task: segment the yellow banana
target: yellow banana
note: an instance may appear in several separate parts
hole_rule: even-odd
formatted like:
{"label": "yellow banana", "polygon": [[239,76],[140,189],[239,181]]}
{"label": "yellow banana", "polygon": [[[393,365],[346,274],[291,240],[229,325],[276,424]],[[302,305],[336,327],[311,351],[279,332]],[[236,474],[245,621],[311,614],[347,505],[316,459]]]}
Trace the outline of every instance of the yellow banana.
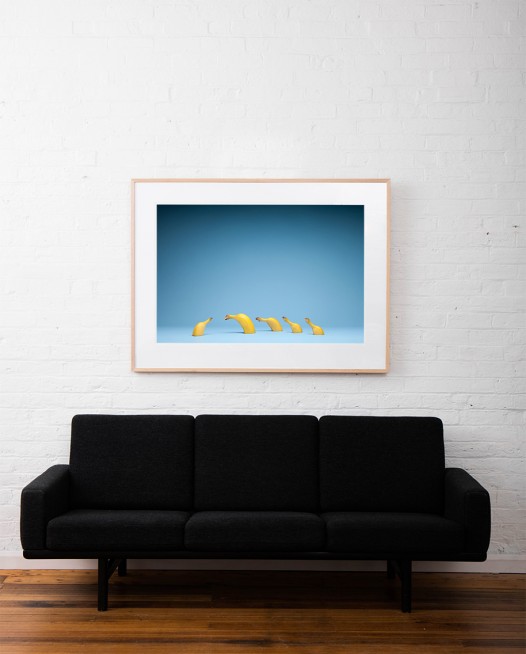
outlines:
{"label": "yellow banana", "polygon": [[272,317],[266,318],[260,317],[256,317],[257,322],[258,321],[263,322],[268,324],[272,331],[283,331],[283,329],[280,323],[277,319]]}
{"label": "yellow banana", "polygon": [[290,321],[287,317],[283,316],[283,320],[289,324],[293,333],[302,333],[302,326],[297,323]]}
{"label": "yellow banana", "polygon": [[205,329],[209,322],[211,322],[213,318],[211,317],[206,320],[201,322],[199,322],[196,324],[192,333],[192,336],[202,336],[204,333]]}
{"label": "yellow banana", "polygon": [[324,335],[324,331],[321,327],[314,324],[312,322],[309,318],[305,318],[305,320],[309,325],[312,329],[313,335]]}
{"label": "yellow banana", "polygon": [[236,320],[242,327],[245,334],[252,334],[256,332],[255,327],[252,321],[248,315],[241,313],[236,314],[228,314],[225,316],[225,320],[232,319]]}

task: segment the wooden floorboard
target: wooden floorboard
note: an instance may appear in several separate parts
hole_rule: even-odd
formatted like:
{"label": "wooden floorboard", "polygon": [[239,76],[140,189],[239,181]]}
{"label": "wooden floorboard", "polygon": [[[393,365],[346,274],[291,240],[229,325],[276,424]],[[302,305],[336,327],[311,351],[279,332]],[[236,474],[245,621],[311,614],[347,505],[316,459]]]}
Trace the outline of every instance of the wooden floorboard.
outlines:
{"label": "wooden floorboard", "polygon": [[109,612],[101,613],[96,610],[96,571],[13,570],[0,572],[0,654],[69,654],[76,652],[91,654],[155,654],[171,652],[178,654],[249,654],[262,651],[272,654],[507,654],[526,653],[525,624],[526,575],[417,573],[413,575],[413,613],[403,615],[399,610],[399,584],[382,573],[163,571],[130,571],[126,577],[113,577],[110,583]]}

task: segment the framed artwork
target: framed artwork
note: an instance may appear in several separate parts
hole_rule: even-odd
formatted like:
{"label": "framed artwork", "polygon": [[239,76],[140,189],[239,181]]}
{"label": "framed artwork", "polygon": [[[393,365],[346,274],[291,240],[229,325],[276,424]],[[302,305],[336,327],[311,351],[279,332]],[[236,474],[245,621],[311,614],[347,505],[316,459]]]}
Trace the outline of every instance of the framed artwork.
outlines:
{"label": "framed artwork", "polygon": [[137,179],[132,181],[132,298],[132,367],[134,371],[237,372],[259,372],[382,373],[388,370],[389,240],[390,200],[390,180],[290,179]]}

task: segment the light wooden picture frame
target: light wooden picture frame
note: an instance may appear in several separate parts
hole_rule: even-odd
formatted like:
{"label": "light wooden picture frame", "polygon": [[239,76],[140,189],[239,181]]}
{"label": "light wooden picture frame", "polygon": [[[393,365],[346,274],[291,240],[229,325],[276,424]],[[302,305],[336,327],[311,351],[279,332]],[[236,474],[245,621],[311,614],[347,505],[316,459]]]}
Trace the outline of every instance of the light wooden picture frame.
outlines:
{"label": "light wooden picture frame", "polygon": [[133,179],[132,184],[132,370],[144,372],[386,373],[389,363],[389,266],[390,180],[383,179]]}

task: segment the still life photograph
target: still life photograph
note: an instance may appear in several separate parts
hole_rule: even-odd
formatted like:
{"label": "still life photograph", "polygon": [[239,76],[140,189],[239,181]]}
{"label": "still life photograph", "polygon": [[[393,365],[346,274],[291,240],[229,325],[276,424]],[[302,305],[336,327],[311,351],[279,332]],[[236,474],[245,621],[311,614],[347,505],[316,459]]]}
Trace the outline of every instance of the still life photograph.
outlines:
{"label": "still life photograph", "polygon": [[387,368],[387,328],[389,180],[134,180],[132,187],[134,264],[133,370],[187,371],[212,370],[288,372],[385,372]]}

